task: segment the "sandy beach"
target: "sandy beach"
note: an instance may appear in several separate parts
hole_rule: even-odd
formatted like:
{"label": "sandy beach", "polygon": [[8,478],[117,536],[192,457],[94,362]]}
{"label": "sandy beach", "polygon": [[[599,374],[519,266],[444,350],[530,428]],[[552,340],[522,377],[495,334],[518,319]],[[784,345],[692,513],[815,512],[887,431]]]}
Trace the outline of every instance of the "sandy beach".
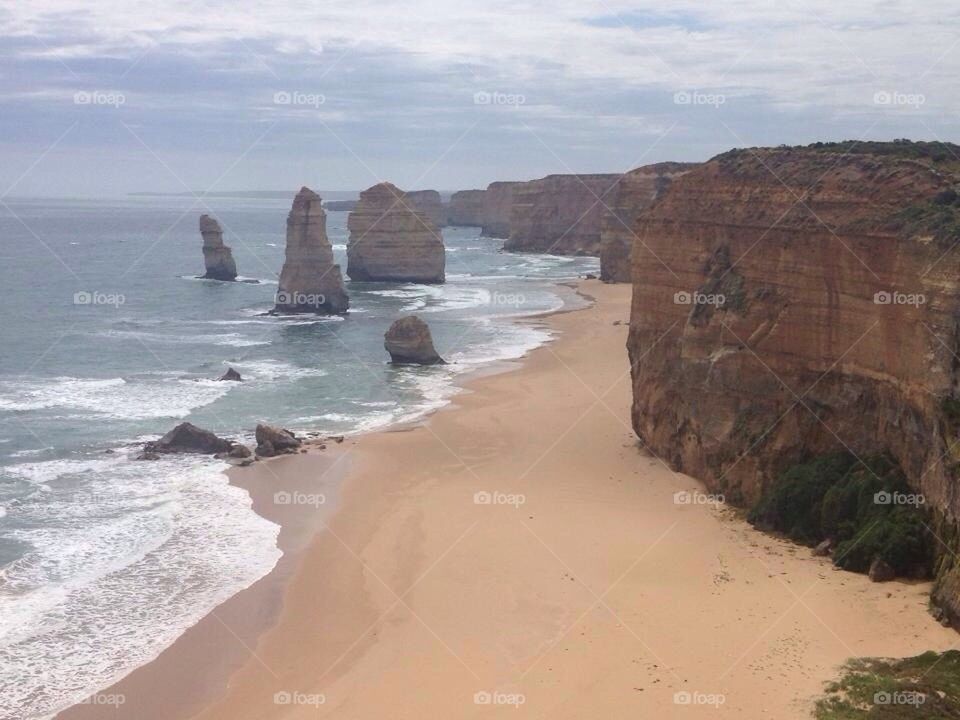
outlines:
{"label": "sandy beach", "polygon": [[[701,486],[639,449],[629,423],[630,385],[625,345],[631,287],[584,281],[580,291],[596,300],[588,309],[539,319],[556,331],[556,339],[504,373],[473,379],[452,404],[415,429],[369,434],[317,451],[231,471],[233,481],[251,490],[257,511],[282,524],[281,545],[286,553],[277,571],[223,605],[156,660],[105,692],[123,693],[127,701],[117,709],[79,706],[58,717],[226,720],[337,718],[471,718],[501,712],[524,718],[679,717],[702,710],[739,718],[809,718],[813,700],[846,659],[855,656],[903,656],[955,646],[957,634],[938,625],[926,611],[928,584],[872,583],[864,576],[841,572],[809,550],[755,531],[732,510],[704,499]],[[273,492],[328,493],[337,486],[342,492],[325,505],[273,503]]]}

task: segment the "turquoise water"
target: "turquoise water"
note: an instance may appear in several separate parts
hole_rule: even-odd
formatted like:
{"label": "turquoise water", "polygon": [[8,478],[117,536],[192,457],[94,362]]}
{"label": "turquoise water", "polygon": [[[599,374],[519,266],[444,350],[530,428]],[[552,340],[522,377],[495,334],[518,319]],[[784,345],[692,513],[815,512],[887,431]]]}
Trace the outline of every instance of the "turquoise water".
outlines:
{"label": "turquoise water", "polygon": [[[188,198],[140,198],[115,201],[7,200],[10,210],[0,207],[3,343],[0,347],[0,663],[4,668],[0,707],[16,718],[41,718],[85,697],[153,657],[215,605],[270,571],[278,558],[276,526],[252,513],[247,493],[228,485],[219,461],[176,457],[148,463],[130,460],[137,447],[185,419],[227,436],[248,440],[256,422],[267,421],[302,431],[354,433],[415,419],[447,403],[463,373],[521,355],[550,339],[547,331],[516,318],[579,302],[561,282],[598,269],[597,259],[502,254],[502,241],[481,237],[475,228],[445,228],[448,282],[442,286],[348,282],[352,312],[341,318],[268,316],[282,262],[287,201],[212,199],[196,206]],[[383,347],[383,333],[395,318],[414,311],[430,324],[438,350],[451,364],[432,368],[392,368]],[[197,219],[204,212],[218,217],[243,277],[258,283],[224,283],[195,279],[203,270]],[[328,234],[339,262],[345,268],[346,212],[328,212]],[[216,382],[228,365],[239,370],[245,383]]]}

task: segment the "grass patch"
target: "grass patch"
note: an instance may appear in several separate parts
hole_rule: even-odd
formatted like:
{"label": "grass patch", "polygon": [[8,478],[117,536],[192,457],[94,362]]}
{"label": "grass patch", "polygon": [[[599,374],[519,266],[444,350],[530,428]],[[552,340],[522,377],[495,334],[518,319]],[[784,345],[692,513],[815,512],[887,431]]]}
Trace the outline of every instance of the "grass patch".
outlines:
{"label": "grass patch", "polygon": [[844,667],[841,679],[827,686],[824,696],[816,703],[814,717],[818,720],[860,720],[864,719],[903,720],[914,718],[929,720],[960,720],[960,651],[952,650],[942,653],[928,652],[918,656],[899,660],[868,658],[849,661]]}
{"label": "grass patch", "polygon": [[957,200],[955,191],[951,190],[940,193],[928,202],[909,206],[897,212],[890,218],[889,227],[902,236],[931,236],[940,245],[953,244],[960,236],[960,204]]}
{"label": "grass patch", "polygon": [[898,465],[885,456],[875,456],[861,462],[850,453],[842,452],[821,456],[788,468],[764,494],[748,516],[749,521],[760,529],[781,532],[800,544],[814,545],[825,539],[832,539],[835,544],[833,559],[837,567],[856,572],[867,572],[874,558],[884,559],[900,576],[930,577],[936,554],[935,541],[927,527],[926,511],[917,505],[894,502],[883,503],[881,494],[901,500],[912,493]]}

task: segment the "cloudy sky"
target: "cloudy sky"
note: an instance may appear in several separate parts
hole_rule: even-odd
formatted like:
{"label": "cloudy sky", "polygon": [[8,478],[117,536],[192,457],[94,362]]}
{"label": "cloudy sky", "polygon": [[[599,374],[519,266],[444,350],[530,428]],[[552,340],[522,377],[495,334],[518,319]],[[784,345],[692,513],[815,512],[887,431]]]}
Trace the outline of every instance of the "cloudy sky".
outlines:
{"label": "cloudy sky", "polygon": [[321,189],[360,189],[386,178],[407,189],[482,187],[495,179],[526,179],[556,172],[613,172],[660,160],[702,160],[732,147],[849,139],[960,139],[960,4],[943,0],[869,2],[825,0],[628,1],[416,0],[269,0],[265,3],[113,0],[12,0],[0,7],[0,196],[118,196],[130,191],[289,189],[305,184]]}

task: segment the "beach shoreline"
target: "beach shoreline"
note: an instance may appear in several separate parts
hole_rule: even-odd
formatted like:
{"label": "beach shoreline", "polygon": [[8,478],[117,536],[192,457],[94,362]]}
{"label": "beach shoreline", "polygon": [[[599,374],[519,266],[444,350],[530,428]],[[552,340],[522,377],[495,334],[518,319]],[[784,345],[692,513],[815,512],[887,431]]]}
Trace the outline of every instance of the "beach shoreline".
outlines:
{"label": "beach shoreline", "polygon": [[[220,720],[319,717],[472,717],[504,705],[528,717],[673,715],[686,697],[739,717],[805,717],[818,691],[848,656],[896,656],[949,648],[957,637],[927,615],[927,584],[873,584],[865,577],[841,572],[805,549],[755,531],[730,511],[711,503],[678,502],[674,493],[700,491],[702,486],[640,451],[629,424],[630,382],[625,349],[631,287],[584,281],[578,289],[594,302],[584,309],[547,315],[555,339],[512,366],[512,372],[471,375],[449,404],[418,425],[348,438],[343,444],[229,471],[231,481],[250,491],[256,512],[281,524],[283,557],[270,575],[227,601],[158,657],[103,693],[124,695],[125,703],[114,711],[83,704],[58,715],[65,720],[103,717]],[[271,493],[282,491],[307,495],[338,487],[341,494],[330,503],[277,506]]]}

